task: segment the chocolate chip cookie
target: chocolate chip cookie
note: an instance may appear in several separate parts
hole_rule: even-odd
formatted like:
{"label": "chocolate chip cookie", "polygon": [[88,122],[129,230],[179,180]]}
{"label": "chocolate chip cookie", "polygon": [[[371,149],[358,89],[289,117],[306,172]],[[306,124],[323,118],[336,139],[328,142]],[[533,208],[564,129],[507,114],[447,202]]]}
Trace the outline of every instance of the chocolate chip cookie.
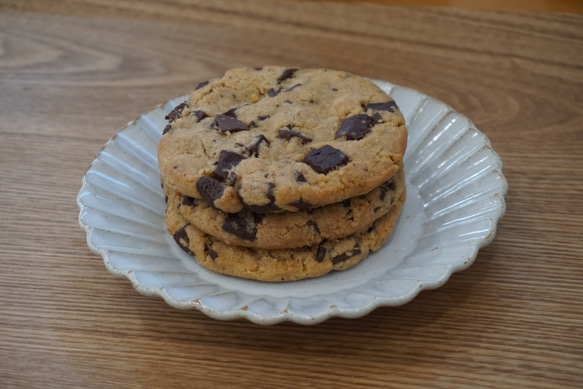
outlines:
{"label": "chocolate chip cookie", "polygon": [[194,256],[201,265],[216,272],[239,277],[272,282],[289,281],[321,276],[333,270],[344,270],[353,266],[365,258],[369,252],[378,250],[389,238],[396,224],[403,205],[405,194],[403,193],[387,214],[378,219],[364,231],[343,238],[323,241],[319,244],[293,249],[270,250],[230,245],[201,231],[186,221],[175,206],[167,209],[167,229],[179,246],[189,254]]}
{"label": "chocolate chip cookie", "polygon": [[326,239],[336,239],[359,232],[367,228],[377,219],[388,213],[396,199],[400,198],[405,188],[405,177],[403,169],[399,169],[396,175],[367,194],[322,207],[291,212],[260,214],[245,210],[238,213],[229,214],[214,209],[205,202],[167,189],[168,207],[175,207],[186,221],[199,230],[228,244],[267,249],[295,248],[317,244]]}
{"label": "chocolate chip cookie", "polygon": [[324,206],[368,193],[393,176],[399,168],[406,148],[407,134],[403,117],[394,101],[370,81],[349,73],[324,69],[299,69],[275,67],[233,69],[221,77],[201,84],[184,103],[176,107],[167,117],[169,122],[159,143],[158,152],[161,175],[168,188],[185,196],[206,201],[213,208],[229,213],[236,213],[246,210],[255,214],[289,211],[295,212],[308,208]]}

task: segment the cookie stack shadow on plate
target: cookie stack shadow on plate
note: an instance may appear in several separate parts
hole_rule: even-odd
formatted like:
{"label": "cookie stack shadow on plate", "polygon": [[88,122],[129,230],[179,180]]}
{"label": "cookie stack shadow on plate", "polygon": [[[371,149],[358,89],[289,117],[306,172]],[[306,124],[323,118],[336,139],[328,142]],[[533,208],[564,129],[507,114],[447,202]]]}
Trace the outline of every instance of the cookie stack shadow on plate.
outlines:
{"label": "cookie stack shadow on plate", "polygon": [[228,275],[270,282],[289,281],[321,276],[333,270],[345,270],[361,261],[372,251],[378,250],[390,237],[406,197],[405,178],[402,161],[406,146],[407,134],[403,117],[392,99],[371,82],[349,73],[325,69],[294,69],[270,66],[259,68],[244,68],[228,71],[223,77],[201,83],[185,102],[177,106],[166,118],[168,122],[158,146],[158,156],[163,189],[167,200],[166,227],[178,245],[208,269]]}

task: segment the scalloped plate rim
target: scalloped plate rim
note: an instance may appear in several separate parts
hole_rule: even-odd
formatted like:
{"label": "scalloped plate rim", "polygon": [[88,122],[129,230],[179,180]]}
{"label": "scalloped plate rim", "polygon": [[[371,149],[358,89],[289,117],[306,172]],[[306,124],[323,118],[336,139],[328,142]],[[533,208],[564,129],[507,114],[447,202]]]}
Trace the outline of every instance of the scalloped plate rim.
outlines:
{"label": "scalloped plate rim", "polygon": [[[354,308],[340,308],[332,305],[327,309],[317,314],[305,315],[290,312],[286,309],[270,316],[264,316],[242,308],[223,310],[217,310],[207,306],[197,299],[193,301],[183,301],[177,300],[168,294],[165,287],[159,287],[155,288],[141,285],[134,275],[134,271],[119,269],[110,263],[108,250],[100,248],[93,243],[92,236],[94,228],[84,223],[82,218],[88,207],[81,200],[81,196],[90,184],[86,180],[86,176],[99,158],[99,153],[107,148],[117,136],[132,125],[138,125],[138,120],[145,115],[159,108],[163,109],[167,105],[184,97],[173,98],[166,102],[155,106],[134,120],[130,121],[105,143],[83,176],[81,188],[77,197],[77,203],[80,210],[79,215],[79,225],[86,233],[87,244],[91,251],[103,258],[105,266],[110,273],[118,277],[126,277],[139,293],[150,296],[159,296],[170,306],[180,309],[190,309],[195,308],[212,318],[222,320],[246,319],[256,324],[269,325],[275,324],[285,321],[290,321],[300,324],[316,324],[333,317],[356,318],[364,316],[382,306],[397,306],[405,304],[412,300],[423,290],[428,290],[438,288],[444,285],[453,273],[464,270],[473,264],[480,249],[491,243],[497,233],[497,226],[499,219],[503,217],[506,211],[505,197],[508,190],[508,184],[502,172],[503,164],[501,159],[492,147],[491,143],[487,136],[477,129],[470,119],[454,110],[451,106],[421,92],[385,81],[370,79],[377,85],[384,84],[383,89],[391,91],[395,88],[399,88],[420,94],[423,98],[420,105],[411,119],[415,117],[423,103],[429,100],[442,105],[469,123],[469,128],[474,130],[481,135],[489,152],[497,162],[496,168],[487,174],[498,173],[501,178],[500,189],[494,194],[500,201],[500,207],[496,216],[490,217],[491,223],[490,233],[477,244],[473,244],[474,249],[471,255],[463,262],[456,265],[450,264],[442,265],[448,269],[441,277],[436,280],[422,282],[417,280],[417,286],[401,297],[390,297],[374,296],[368,304]],[[295,299],[291,297],[287,300]]]}

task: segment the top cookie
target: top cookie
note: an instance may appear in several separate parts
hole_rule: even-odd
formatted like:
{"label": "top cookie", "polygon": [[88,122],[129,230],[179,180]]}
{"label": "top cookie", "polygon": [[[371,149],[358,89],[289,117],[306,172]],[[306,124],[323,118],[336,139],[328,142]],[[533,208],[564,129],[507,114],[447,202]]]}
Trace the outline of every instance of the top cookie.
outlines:
{"label": "top cookie", "polygon": [[164,184],[184,195],[203,199],[217,209],[230,213],[238,212],[245,208],[257,213],[300,210],[330,204],[369,192],[397,172],[406,148],[407,134],[403,117],[392,99],[371,82],[349,73],[324,69],[293,69],[278,67],[233,69],[222,77],[200,84],[187,101],[174,109],[167,117],[169,122],[158,146],[159,165]]}

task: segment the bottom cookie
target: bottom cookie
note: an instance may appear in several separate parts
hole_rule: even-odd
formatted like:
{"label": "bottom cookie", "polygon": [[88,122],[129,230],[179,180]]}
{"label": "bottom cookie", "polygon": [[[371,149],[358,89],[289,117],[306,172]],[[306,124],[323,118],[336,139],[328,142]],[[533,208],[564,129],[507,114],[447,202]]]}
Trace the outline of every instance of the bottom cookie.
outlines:
{"label": "bottom cookie", "polygon": [[317,245],[293,249],[270,250],[229,245],[199,230],[187,222],[176,208],[170,207],[167,211],[166,218],[168,231],[183,250],[194,256],[199,264],[215,272],[243,278],[272,282],[290,281],[321,276],[333,270],[346,270],[363,260],[370,252],[378,250],[389,239],[396,224],[406,197],[404,192],[387,214],[378,219],[365,231],[339,239],[326,240]]}

